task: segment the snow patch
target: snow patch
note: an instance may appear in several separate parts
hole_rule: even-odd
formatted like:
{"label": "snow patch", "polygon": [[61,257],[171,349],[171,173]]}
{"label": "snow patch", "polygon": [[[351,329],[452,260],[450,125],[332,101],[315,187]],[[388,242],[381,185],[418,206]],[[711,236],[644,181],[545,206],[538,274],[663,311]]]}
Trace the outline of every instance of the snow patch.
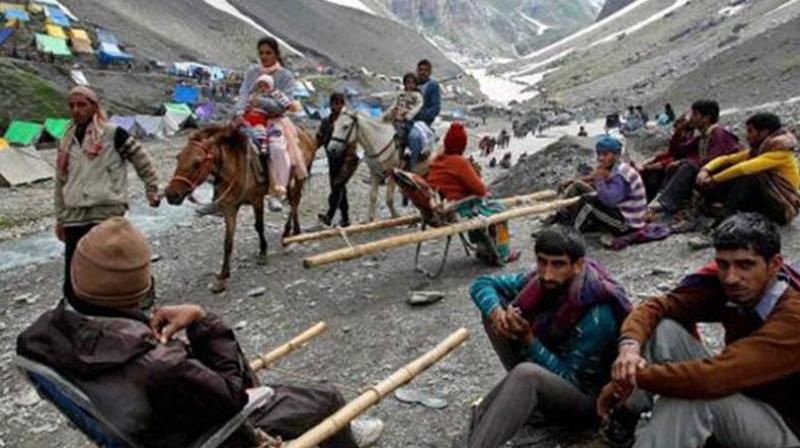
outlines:
{"label": "snow patch", "polygon": [[481,90],[488,98],[490,101],[506,105],[515,100],[521,102],[531,99],[539,95],[538,91],[534,90],[522,92],[523,90],[528,89],[530,85],[515,81],[502,77],[488,74],[486,68],[469,70],[468,73],[474,77],[479,82]]}
{"label": "snow patch", "polygon": [[719,11],[719,14],[728,17],[733,16],[737,14],[742,10],[748,6],[747,4],[739,4],[741,5],[734,6],[730,6],[723,8]]}
{"label": "snow patch", "polygon": [[576,50],[573,48],[567,48],[567,49],[549,58],[542,61],[531,64],[526,66],[521,70],[514,72],[508,74],[512,78],[518,78],[522,76],[527,75],[535,71],[541,67],[548,65],[561,59],[573,53]]}
{"label": "snow patch", "polygon": [[518,11],[518,14],[525,20],[537,27],[537,36],[541,36],[548,30],[552,28],[551,26],[545,24],[526,14],[521,11]]}
{"label": "snow patch", "polygon": [[244,14],[229,2],[226,0],[204,0],[205,3],[219,10],[235,17],[269,36],[275,38],[282,45],[293,53],[299,56],[304,57],[303,53],[290,45],[286,42],[266,29]]}
{"label": "snow patch", "polygon": [[362,2],[359,0],[326,0],[324,1],[342,6],[368,13],[372,15],[376,15],[374,11],[373,11]]}
{"label": "snow patch", "polygon": [[720,112],[720,115],[723,116],[734,114],[742,111],[751,112],[755,112],[768,109],[774,109],[779,107],[793,104],[800,103],[800,96],[796,96],[785,100],[779,101],[770,102],[755,106],[743,108],[734,108],[726,109]]}
{"label": "snow patch", "polygon": [[624,30],[612,34],[591,44],[589,48],[602,44],[615,41],[619,37],[623,35],[629,35],[665,17],[669,14],[681,7],[687,4],[691,0],[677,0],[672,5],[652,15],[648,18]]}
{"label": "snow patch", "polygon": [[772,11],[769,14],[775,13],[796,3],[798,3],[799,0],[790,0]]}

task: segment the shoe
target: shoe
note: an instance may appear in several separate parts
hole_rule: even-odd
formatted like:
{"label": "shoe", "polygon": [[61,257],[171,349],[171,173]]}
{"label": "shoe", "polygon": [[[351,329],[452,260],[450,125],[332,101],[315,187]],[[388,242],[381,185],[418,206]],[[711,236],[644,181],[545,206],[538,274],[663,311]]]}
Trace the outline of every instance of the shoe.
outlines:
{"label": "shoe", "polygon": [[350,223],[349,219],[343,219],[339,221],[339,227],[343,228],[350,227],[351,225],[351,221]]}
{"label": "shoe", "polygon": [[384,428],[384,424],[381,420],[373,418],[360,418],[351,422],[350,427],[354,442],[360,448],[369,446],[375,443],[382,435]]}
{"label": "shoe", "polygon": [[280,200],[276,198],[272,197],[268,197],[268,207],[271,212],[280,212],[283,210],[283,206]]}
{"label": "shoe", "polygon": [[632,446],[634,442],[636,429],[639,419],[639,415],[624,408],[618,408],[611,412],[608,423],[601,430],[603,438],[607,445],[613,448],[627,448]]}
{"label": "shoe", "polygon": [[328,227],[332,225],[331,224],[332,220],[328,214],[324,213],[319,213],[317,216],[319,221]]}
{"label": "shoe", "polygon": [[211,203],[205,204],[199,206],[195,209],[195,213],[199,216],[223,216],[222,210],[218,207],[216,203],[212,202]]}

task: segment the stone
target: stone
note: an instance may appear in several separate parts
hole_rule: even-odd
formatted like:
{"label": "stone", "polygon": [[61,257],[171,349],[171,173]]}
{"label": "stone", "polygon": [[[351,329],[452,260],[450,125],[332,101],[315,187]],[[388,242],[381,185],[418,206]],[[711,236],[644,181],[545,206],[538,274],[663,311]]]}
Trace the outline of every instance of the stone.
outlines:
{"label": "stone", "polygon": [[162,259],[161,255],[157,254],[153,254],[150,259],[151,263],[153,263],[157,262]]}
{"label": "stone", "polygon": [[285,286],[285,290],[293,289],[294,288],[298,286],[302,285],[306,283],[306,280],[304,279],[300,279],[296,281]]}
{"label": "stone", "polygon": [[35,389],[31,388],[26,388],[22,394],[15,398],[14,402],[18,405],[24,407],[29,407],[35,405],[41,401],[41,398],[38,394]]}
{"label": "stone", "polygon": [[244,329],[248,324],[249,323],[245,320],[243,320],[238,322],[234,325],[234,329],[239,330]]}
{"label": "stone", "polygon": [[666,268],[660,267],[656,267],[651,270],[651,275],[658,276],[663,275],[668,276],[673,275],[676,273],[674,271]]}
{"label": "stone", "polygon": [[266,293],[267,289],[267,288],[263,286],[261,287],[253,288],[247,292],[247,296],[252,297],[254,297],[262,295]]}
{"label": "stone", "polygon": [[444,293],[439,291],[418,291],[412,293],[407,302],[411,305],[428,305],[439,301],[444,298]]}

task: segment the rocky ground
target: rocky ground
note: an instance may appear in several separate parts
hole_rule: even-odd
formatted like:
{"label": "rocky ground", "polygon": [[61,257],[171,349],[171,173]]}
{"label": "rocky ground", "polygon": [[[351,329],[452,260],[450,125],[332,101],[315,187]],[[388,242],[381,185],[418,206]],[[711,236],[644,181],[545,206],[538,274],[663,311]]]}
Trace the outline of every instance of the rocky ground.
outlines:
{"label": "rocky ground", "polygon": [[[346,397],[353,398],[356,390],[383,378],[403,364],[425,352],[459,327],[466,327],[472,335],[464,345],[413,382],[411,386],[448,402],[446,409],[436,410],[388,398],[369,413],[386,421],[386,432],[377,447],[439,447],[462,446],[472,403],[503,377],[503,370],[483,333],[478,314],[468,297],[469,284],[478,274],[531,269],[534,258],[529,234],[539,226],[535,217],[512,222],[515,244],[524,251],[521,260],[504,268],[490,268],[454,249],[442,278],[429,281],[413,271],[413,247],[306,271],[300,261],[309,255],[344,246],[343,241],[335,240],[283,249],[279,241],[284,215],[268,215],[269,265],[260,267],[255,261],[255,241],[250,211],[242,211],[235,249],[233,270],[227,293],[213,296],[206,288],[221,262],[223,224],[219,218],[196,218],[190,213],[175,214],[181,218],[150,232],[153,251],[158,256],[153,268],[161,304],[196,302],[223,316],[235,329],[246,353],[255,355],[281,343],[320,320],[328,323],[329,330],[306,348],[278,363],[279,370],[266,373],[266,381],[303,382],[325,379],[341,385]],[[0,447],[87,447],[84,437],[68,426],[49,404],[42,401],[20,380],[11,363],[17,333],[58,300],[62,275],[61,254],[55,251],[50,261],[22,266],[0,272],[0,290],[4,299],[0,311],[0,377],[2,381],[0,400]],[[589,238],[592,255],[606,264],[637,301],[662,291],[710,258],[710,250],[692,252],[686,242],[691,235],[678,235],[667,240],[614,253],[601,249],[594,238]],[[514,440],[514,447],[581,447],[600,446],[590,434],[575,434],[546,426],[529,429]],[[28,203],[50,204],[50,185],[44,184],[12,191],[0,191],[1,217],[15,217],[21,208],[12,208],[8,199],[17,196],[27,198]],[[313,225],[328,192],[324,174],[312,177],[303,205],[302,222],[306,228]],[[362,166],[351,184],[351,201],[355,220],[365,217],[367,203],[366,168]],[[147,145],[156,156],[165,180],[171,170],[178,141]],[[444,300],[426,307],[412,307],[406,302],[415,290],[443,291]],[[785,254],[795,254],[800,247],[798,225],[784,229]],[[434,261],[442,247],[441,241],[424,246],[427,262]],[[358,242],[413,230],[405,228],[354,238]],[[135,203],[142,204],[140,182],[130,180]],[[485,169],[486,176],[492,180],[506,171]],[[17,238],[0,242],[0,250],[5,251]],[[264,293],[252,295],[260,287]]]}

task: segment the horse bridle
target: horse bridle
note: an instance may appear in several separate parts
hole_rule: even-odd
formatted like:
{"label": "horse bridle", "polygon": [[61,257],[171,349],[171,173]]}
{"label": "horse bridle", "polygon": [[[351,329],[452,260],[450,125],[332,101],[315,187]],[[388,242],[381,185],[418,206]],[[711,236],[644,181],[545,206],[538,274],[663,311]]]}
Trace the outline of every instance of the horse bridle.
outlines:
{"label": "horse bridle", "polygon": [[175,182],[186,184],[189,188],[187,195],[191,194],[214,170],[214,156],[213,152],[209,146],[203,142],[196,141],[191,143],[192,146],[198,147],[203,150],[204,156],[200,168],[197,172],[196,176],[192,179],[182,176],[176,174],[171,178],[170,183]]}
{"label": "horse bridle", "polygon": [[354,131],[358,126],[358,119],[356,113],[345,113],[344,115],[348,116],[352,119],[353,125],[348,131],[344,139],[338,137],[332,136],[330,140],[342,144],[346,147],[350,143],[350,139]]}

